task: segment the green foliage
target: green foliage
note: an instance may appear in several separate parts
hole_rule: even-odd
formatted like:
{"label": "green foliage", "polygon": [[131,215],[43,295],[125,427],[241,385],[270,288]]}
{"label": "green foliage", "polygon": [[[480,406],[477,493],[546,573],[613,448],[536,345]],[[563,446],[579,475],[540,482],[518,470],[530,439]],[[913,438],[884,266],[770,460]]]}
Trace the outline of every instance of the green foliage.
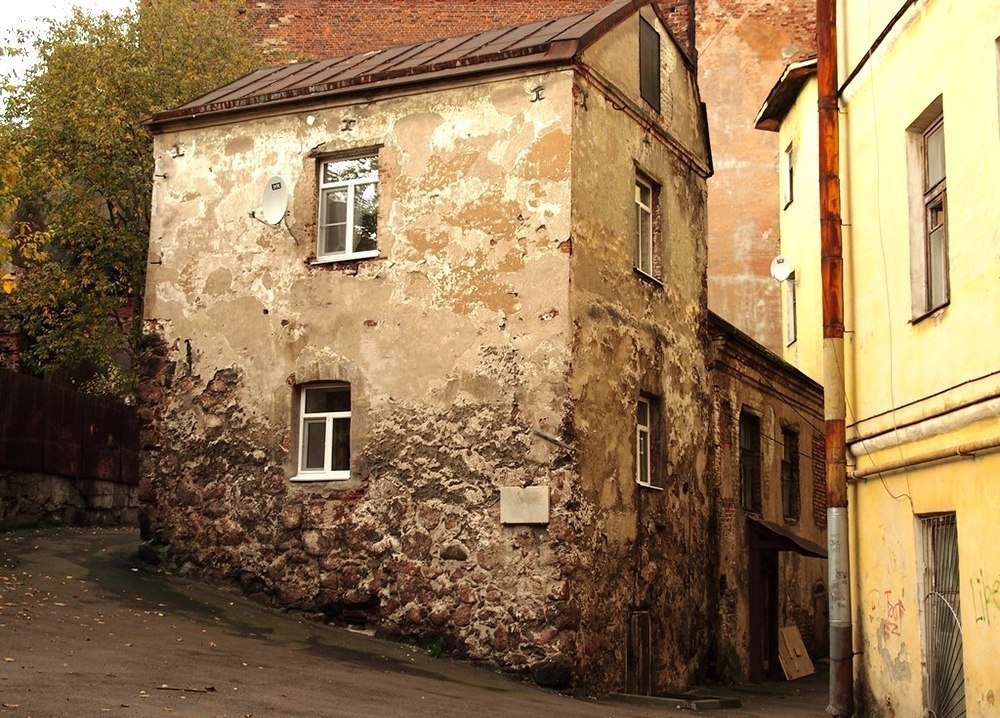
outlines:
{"label": "green foliage", "polygon": [[25,370],[73,377],[94,390],[127,395],[134,390],[154,165],[149,134],[143,122],[156,112],[174,107],[258,67],[262,60],[234,0],[141,0],[138,10],[90,15],[77,8],[68,20],[50,23],[47,31],[32,40],[38,59],[20,86],[4,80],[5,111],[0,128],[0,217],[5,230],[0,241],[0,275],[13,268],[18,287],[8,295],[0,294],[0,330],[14,331],[19,337]]}

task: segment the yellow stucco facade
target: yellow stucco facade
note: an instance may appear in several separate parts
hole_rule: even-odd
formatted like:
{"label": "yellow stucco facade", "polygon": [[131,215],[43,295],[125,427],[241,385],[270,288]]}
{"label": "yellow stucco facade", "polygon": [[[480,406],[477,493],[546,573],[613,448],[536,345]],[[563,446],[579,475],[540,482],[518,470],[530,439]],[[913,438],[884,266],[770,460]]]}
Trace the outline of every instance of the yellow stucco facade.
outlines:
{"label": "yellow stucco facade", "polygon": [[[1000,0],[875,0],[838,3],[842,209],[845,270],[845,358],[851,557],[857,716],[1000,716],[1000,555],[996,550],[996,478],[1000,473],[1000,310]],[[796,146],[795,201],[781,212],[781,249],[796,271],[798,340],[785,348],[785,358],[811,376],[822,379],[817,163],[816,81],[812,75],[782,99],[777,85],[761,114],[779,120],[778,168],[788,145]],[[948,645],[954,646],[956,661],[947,658]],[[945,235],[932,231],[942,222]]]}

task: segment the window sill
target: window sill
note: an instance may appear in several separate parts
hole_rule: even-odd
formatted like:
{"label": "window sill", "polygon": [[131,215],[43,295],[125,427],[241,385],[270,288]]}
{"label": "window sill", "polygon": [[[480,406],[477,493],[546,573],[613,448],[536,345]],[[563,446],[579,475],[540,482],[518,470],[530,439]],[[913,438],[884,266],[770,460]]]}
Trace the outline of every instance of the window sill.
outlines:
{"label": "window sill", "polygon": [[663,289],[664,285],[662,281],[653,276],[648,274],[637,267],[633,267],[633,274],[641,280],[654,286],[659,289]]}
{"label": "window sill", "polygon": [[349,254],[343,254],[321,257],[310,260],[310,265],[319,265],[355,261],[365,259],[376,258],[381,255],[378,249]]}
{"label": "window sill", "polygon": [[654,485],[650,483],[643,483],[637,480],[636,485],[643,488],[650,489],[657,491],[664,491],[664,487]]}
{"label": "window sill", "polygon": [[291,477],[290,481],[297,483],[325,482],[329,482],[333,481],[338,482],[348,481],[351,477],[349,472],[339,472],[330,474],[301,474]]}
{"label": "window sill", "polygon": [[948,301],[938,306],[912,318],[909,323],[915,325],[942,312],[950,305],[950,298]]}

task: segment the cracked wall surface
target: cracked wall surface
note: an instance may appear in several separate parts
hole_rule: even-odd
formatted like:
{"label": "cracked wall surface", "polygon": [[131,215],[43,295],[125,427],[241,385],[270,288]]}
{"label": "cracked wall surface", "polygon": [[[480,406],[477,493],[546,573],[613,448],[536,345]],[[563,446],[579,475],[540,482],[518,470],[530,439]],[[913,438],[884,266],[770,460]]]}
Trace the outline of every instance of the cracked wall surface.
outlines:
{"label": "cracked wall surface", "polygon": [[[532,674],[538,683],[599,691],[624,688],[624,628],[633,609],[646,606],[655,619],[657,688],[684,687],[700,669],[710,618],[690,605],[705,589],[707,397],[704,352],[706,142],[694,80],[674,47],[664,39],[664,82],[672,113],[656,139],[641,119],[613,108],[639,91],[632,61],[637,26],[627,22],[592,47],[583,60],[597,75],[567,69],[172,131],[157,136],[142,390],[144,537],[178,568],[232,582],[265,601],[428,643],[439,642],[456,653]],[[363,147],[379,154],[379,258],[321,265],[314,263],[318,159]],[[351,479],[342,482],[296,483],[298,388],[321,380],[351,383]],[[635,161],[662,179],[664,211],[670,226],[661,288],[647,285],[632,272]],[[635,401],[639,391],[659,391],[666,407],[667,484],[662,492],[634,484]],[[499,488],[547,486],[550,518],[543,525],[501,525]],[[274,174],[286,180],[291,198],[284,226],[259,221],[262,186]]]}

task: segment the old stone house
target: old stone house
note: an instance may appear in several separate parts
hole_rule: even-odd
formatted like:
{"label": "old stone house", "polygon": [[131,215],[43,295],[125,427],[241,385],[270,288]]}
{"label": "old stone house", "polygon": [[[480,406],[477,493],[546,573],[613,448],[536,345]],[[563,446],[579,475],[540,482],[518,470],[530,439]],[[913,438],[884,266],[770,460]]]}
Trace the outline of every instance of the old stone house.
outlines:
{"label": "old stone house", "polygon": [[826,587],[826,505],[822,386],[712,312],[708,319],[712,400],[711,465],[715,496],[713,526],[718,545],[718,618],[717,655],[719,676],[731,680],[781,679],[784,675],[779,657],[780,629],[795,625],[812,659],[828,655]]}
{"label": "old stone house", "polygon": [[705,182],[712,170],[705,120],[694,71],[654,4],[619,0],[603,8],[572,17],[345,57],[265,69],[151,120],[156,160],[145,313],[145,363],[141,392],[143,536],[174,565],[239,584],[264,600],[448,647],[554,685],[641,691],[683,688],[707,663],[715,617],[710,607],[709,383],[702,332],[706,307]]}

